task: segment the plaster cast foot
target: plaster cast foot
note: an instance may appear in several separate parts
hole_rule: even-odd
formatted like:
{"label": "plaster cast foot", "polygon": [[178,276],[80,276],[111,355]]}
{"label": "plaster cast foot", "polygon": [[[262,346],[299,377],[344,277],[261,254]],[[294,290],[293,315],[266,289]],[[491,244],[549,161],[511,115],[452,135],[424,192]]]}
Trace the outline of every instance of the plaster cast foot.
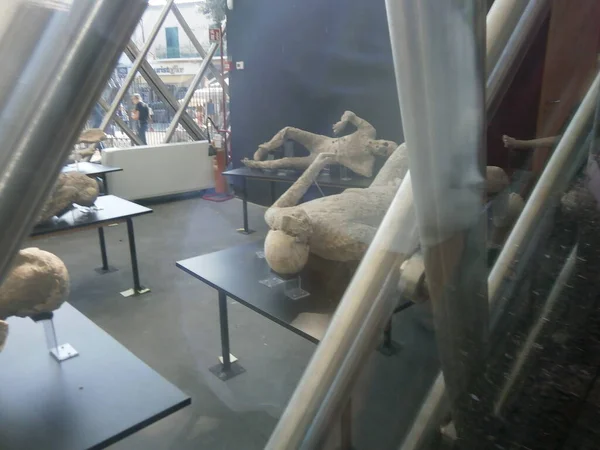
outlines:
{"label": "plaster cast foot", "polygon": [[356,118],[356,116],[353,112],[349,111],[345,111],[341,118],[338,122],[334,124],[332,128],[335,135],[337,135],[341,134],[348,124]]}
{"label": "plaster cast foot", "polygon": [[512,149],[516,147],[516,139],[512,137],[505,135],[503,135],[502,138],[503,143],[506,148]]}

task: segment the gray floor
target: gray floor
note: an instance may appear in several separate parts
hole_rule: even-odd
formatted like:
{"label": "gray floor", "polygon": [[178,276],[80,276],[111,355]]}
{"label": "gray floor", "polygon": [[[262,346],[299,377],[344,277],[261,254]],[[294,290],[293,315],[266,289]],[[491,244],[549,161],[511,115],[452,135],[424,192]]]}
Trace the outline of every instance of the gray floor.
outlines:
{"label": "gray floor", "polygon": [[[236,233],[241,221],[241,205],[238,199],[218,204],[196,198],[150,206],[155,210],[153,214],[134,219],[142,284],[152,289],[151,293],[139,297],[125,298],[118,293],[132,286],[126,229],[124,225],[105,228],[110,265],[120,268],[117,272],[99,275],[93,269],[101,264],[96,234],[93,230],[36,241],[32,244],[61,256],[69,269],[72,285],[70,299],[72,304],[158,372],[192,397],[192,405],[111,447],[113,449],[222,449],[249,450],[263,448],[316,347],[310,343],[235,302],[230,303],[230,329],[232,353],[240,359],[247,373],[223,383],[207,370],[217,362],[220,347],[216,291],[175,267],[175,261],[259,239],[266,233],[262,207],[249,205],[250,224],[258,233],[246,236]],[[360,393],[354,407],[361,419],[356,428],[358,448],[393,448],[436,371],[434,348],[431,337],[419,327],[415,328],[411,310],[395,319],[395,339],[405,344],[401,354],[387,359],[377,353],[365,364],[366,373],[360,383]]]}

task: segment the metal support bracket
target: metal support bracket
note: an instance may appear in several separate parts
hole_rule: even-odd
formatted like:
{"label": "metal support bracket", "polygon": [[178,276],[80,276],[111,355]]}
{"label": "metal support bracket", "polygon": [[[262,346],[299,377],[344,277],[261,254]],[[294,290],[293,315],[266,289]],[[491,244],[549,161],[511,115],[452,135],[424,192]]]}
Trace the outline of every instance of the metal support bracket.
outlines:
{"label": "metal support bracket", "polygon": [[121,292],[120,293],[123,297],[127,297],[138,296],[147,293],[151,292],[151,289],[147,288],[146,288],[142,286],[141,289],[137,289],[131,288]]}

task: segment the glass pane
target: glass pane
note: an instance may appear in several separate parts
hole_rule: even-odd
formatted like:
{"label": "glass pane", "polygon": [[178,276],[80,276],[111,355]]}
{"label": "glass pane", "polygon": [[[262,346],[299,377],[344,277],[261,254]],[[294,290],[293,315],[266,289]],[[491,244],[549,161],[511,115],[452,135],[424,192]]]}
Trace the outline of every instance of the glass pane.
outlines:
{"label": "glass pane", "polygon": [[[79,327],[60,319],[66,293],[56,303],[43,294],[56,284],[22,283],[22,277],[43,277],[42,269],[15,270],[17,285],[0,284],[0,396],[2,400],[30,378],[29,393],[15,403],[34,412],[33,420],[14,407],[0,417],[0,436],[44,433],[45,405],[62,407],[47,430],[118,440],[131,410],[143,417],[127,428],[140,430],[113,446],[115,450],[136,448],[329,449],[423,450],[600,449],[600,389],[600,258],[598,234],[600,223],[600,3],[596,0],[511,1],[505,0],[333,1],[175,1],[188,26],[160,0],[151,0],[136,29],[99,97],[89,98],[86,132],[47,198],[61,205],[34,229],[35,246],[60,256],[71,279],[69,302],[89,318]],[[13,92],[64,82],[57,59],[45,71],[32,69],[18,52],[36,53],[48,15],[29,17],[26,9],[9,28],[9,38],[21,22],[33,25],[25,38],[13,41],[0,34],[0,56],[9,55],[0,105],[0,133],[7,137],[5,153],[17,164],[22,146],[10,146],[11,129],[41,143],[54,132],[37,124],[37,113],[53,116],[53,95],[18,98]],[[103,327],[102,336],[152,374],[190,395],[193,405],[169,415],[182,404],[145,408],[147,377],[135,377],[127,389],[90,389],[93,380],[111,383],[100,363],[113,351],[89,353],[81,343],[90,327]],[[27,309],[38,294],[43,299],[30,310],[51,309],[79,358],[63,361],[63,374],[86,367],[76,386],[57,384],[40,329],[37,338]],[[97,391],[129,396],[117,415],[103,414],[82,433],[78,421],[63,422]],[[62,400],[35,407],[42,380],[51,396],[67,390],[80,392],[75,410]],[[3,182],[18,164],[0,167],[0,204],[27,205]],[[92,66],[103,53],[75,52],[65,40],[63,52]],[[31,1],[31,5],[78,5],[84,15],[85,0]],[[208,39],[220,29],[227,30],[223,51]],[[28,338],[43,350],[22,355]],[[66,185],[65,178],[80,180],[89,190]],[[20,101],[26,114],[5,114]],[[210,50],[215,56],[208,67],[201,55]],[[168,416],[146,427],[148,417]],[[140,66],[135,55],[148,50]],[[33,359],[41,369],[25,370]],[[105,427],[118,430],[106,438]],[[108,38],[120,35],[116,25]],[[79,447],[101,447],[106,441]],[[101,1],[96,12],[112,2]]]}

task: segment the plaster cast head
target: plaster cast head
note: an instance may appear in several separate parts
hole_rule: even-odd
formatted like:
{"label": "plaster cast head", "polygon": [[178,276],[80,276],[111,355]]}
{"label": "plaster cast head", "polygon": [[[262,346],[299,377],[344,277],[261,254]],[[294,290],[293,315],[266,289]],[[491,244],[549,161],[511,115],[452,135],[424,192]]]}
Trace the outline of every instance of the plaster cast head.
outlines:
{"label": "plaster cast head", "polygon": [[378,140],[374,139],[369,141],[368,146],[370,152],[375,156],[383,157],[387,158],[395,151],[398,146],[395,142],[384,140]]}
{"label": "plaster cast head", "polygon": [[275,272],[282,275],[294,275],[300,272],[304,267],[308,260],[310,250],[308,242],[302,240],[295,236],[290,235],[280,230],[270,230],[267,234],[265,241],[265,257],[271,269]]}
{"label": "plaster cast head", "polygon": [[487,195],[490,196],[496,195],[508,187],[510,183],[508,176],[502,168],[494,166],[486,166],[486,187]]}

